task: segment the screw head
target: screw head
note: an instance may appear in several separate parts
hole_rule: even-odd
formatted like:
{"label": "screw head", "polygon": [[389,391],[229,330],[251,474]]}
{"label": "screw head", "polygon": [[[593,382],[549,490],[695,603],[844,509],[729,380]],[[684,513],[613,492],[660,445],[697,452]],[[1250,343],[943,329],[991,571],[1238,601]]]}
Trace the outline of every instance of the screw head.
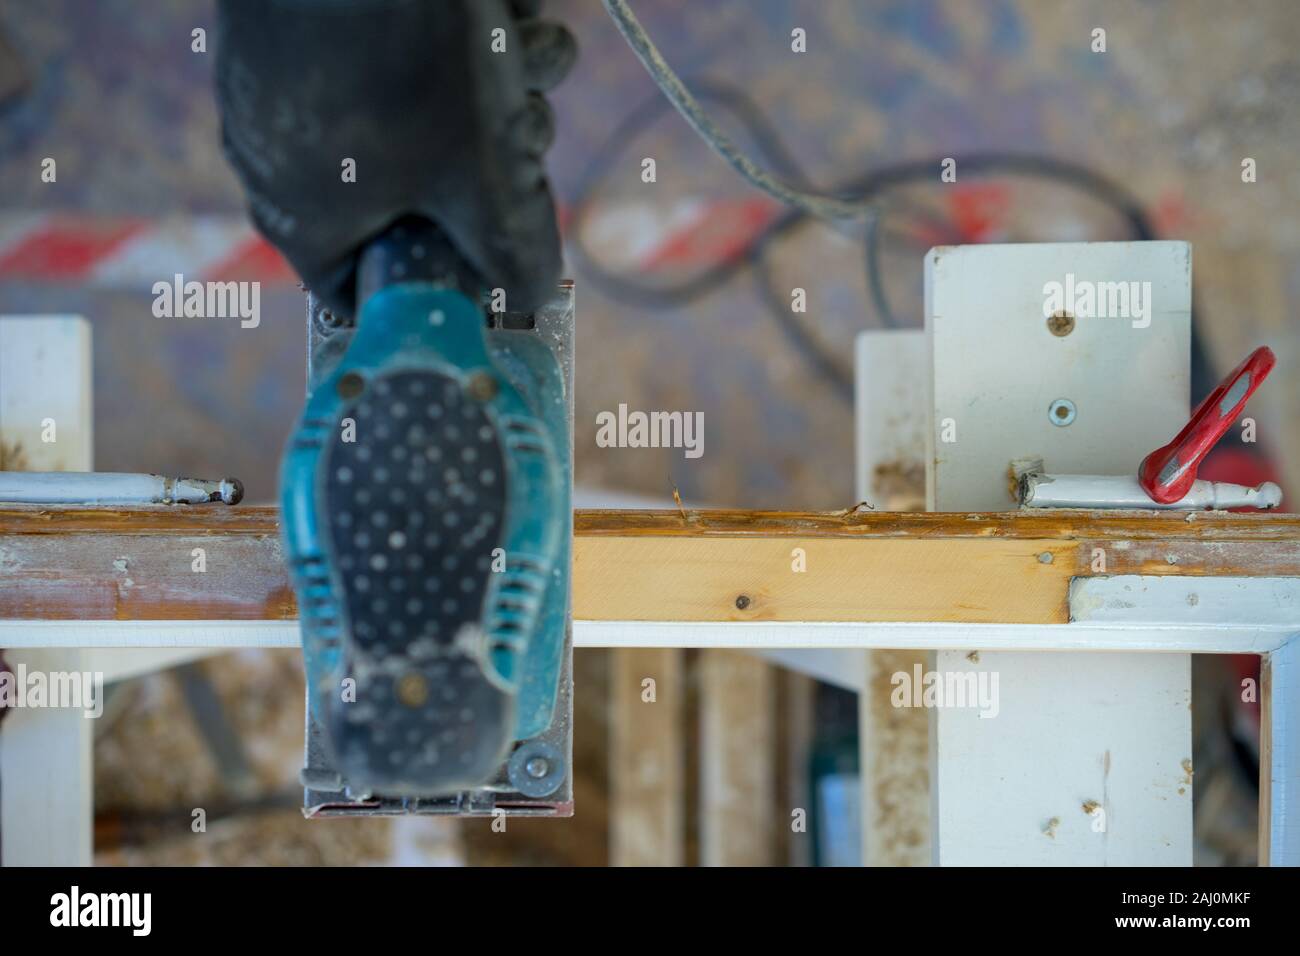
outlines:
{"label": "screw head", "polygon": [[557,791],[565,780],[566,760],[557,747],[541,739],[533,739],[520,745],[511,756],[507,764],[507,775],[511,785],[523,795],[534,798],[545,797]]}
{"label": "screw head", "polygon": [[355,324],[353,320],[335,314],[314,296],[309,295],[308,301],[313,326],[318,335],[326,338],[342,330],[352,328]]}
{"label": "screw head", "polygon": [[340,396],[345,399],[352,399],[361,395],[365,388],[365,379],[357,372],[347,372],[337,382],[337,389]]}
{"label": "screw head", "polygon": [[481,402],[489,401],[497,395],[499,386],[495,378],[489,373],[480,371],[473,374],[467,384],[467,391],[471,398]]}
{"label": "screw head", "polygon": [[1068,312],[1058,311],[1047,318],[1047,328],[1054,335],[1060,337],[1068,336],[1075,329],[1075,317]]}
{"label": "screw head", "polygon": [[1049,405],[1048,414],[1049,421],[1054,425],[1060,427],[1068,426],[1075,420],[1077,413],[1076,405],[1068,399],[1062,398],[1054,401]]}
{"label": "screw head", "polygon": [[428,699],[429,695],[428,683],[424,676],[415,672],[407,672],[396,684],[395,692],[398,699],[402,704],[413,709],[423,706]]}
{"label": "screw head", "polygon": [[751,599],[746,595],[742,594],[737,597],[735,601],[736,609],[743,610],[747,609],[751,602]]}

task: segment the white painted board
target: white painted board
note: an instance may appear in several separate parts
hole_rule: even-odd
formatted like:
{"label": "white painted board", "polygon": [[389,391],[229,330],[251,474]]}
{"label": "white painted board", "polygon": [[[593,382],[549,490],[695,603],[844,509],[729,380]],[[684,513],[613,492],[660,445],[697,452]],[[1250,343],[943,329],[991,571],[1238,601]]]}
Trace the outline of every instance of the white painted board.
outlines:
{"label": "white painted board", "polygon": [[[988,245],[934,248],[925,256],[925,319],[933,381],[927,444],[927,501],[931,511],[1006,511],[1016,506],[1010,464],[1021,457],[1041,457],[1048,471],[1060,474],[1132,474],[1146,454],[1171,439],[1187,421],[1190,403],[1191,251],[1186,242],[1151,242]],[[1190,658],[1186,655],[992,653],[980,655],[981,667],[995,667],[1001,695],[1011,702],[997,719],[981,719],[970,709],[931,709],[932,858],[939,864],[1017,865],[1106,863],[1192,864],[1191,778],[1180,795],[1174,770],[1191,755]],[[1078,808],[1092,799],[1111,823],[1104,845],[1083,838],[1093,821]],[[944,677],[975,665],[963,651],[937,651],[934,671]],[[1111,754],[1102,794],[1083,791],[1099,787],[1104,754]],[[1042,829],[1059,816],[1054,836]],[[1069,414],[1054,419],[1053,408],[1065,406]]]}
{"label": "white painted board", "polygon": [[[93,769],[92,764],[93,721],[74,708],[15,708],[0,730],[0,865],[79,866],[92,862]],[[10,449],[20,445],[22,471],[91,471],[93,434],[90,325],[79,316],[0,317],[0,437]],[[29,670],[79,672],[87,669],[81,649],[13,650],[5,655],[11,669],[24,664]]]}
{"label": "white painted board", "polygon": [[[1016,506],[1006,481],[1009,458],[1041,456],[1049,472],[1063,474],[1134,474],[1143,456],[1172,439],[1189,417],[1190,359],[1191,251],[1187,242],[1150,242],[984,245],[937,248],[925,256],[926,322],[932,357],[933,394],[928,463],[930,511],[1009,510]],[[1149,283],[1150,317],[1078,317],[1069,335],[1053,335],[1044,314],[1049,283],[1066,283],[1069,276],[1095,284]],[[1058,398],[1074,402],[1077,416],[1064,428],[1051,422],[1048,410]]]}
{"label": "white painted board", "polygon": [[[1188,865],[1192,838],[1192,798],[1190,662],[1189,655],[980,653],[976,664],[960,651],[936,652],[937,672],[998,674],[997,715],[985,718],[973,707],[942,710],[936,725],[937,756],[935,816],[937,862],[941,865],[980,866],[993,864],[1097,866]],[[1072,688],[1063,701],[1064,681]]]}

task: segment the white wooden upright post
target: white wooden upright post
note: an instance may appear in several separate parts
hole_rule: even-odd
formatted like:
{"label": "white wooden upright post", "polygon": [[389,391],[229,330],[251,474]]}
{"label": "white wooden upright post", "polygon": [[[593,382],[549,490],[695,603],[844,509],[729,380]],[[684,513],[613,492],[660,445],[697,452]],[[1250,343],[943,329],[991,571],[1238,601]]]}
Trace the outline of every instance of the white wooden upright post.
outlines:
{"label": "white wooden upright post", "polygon": [[[896,672],[912,673],[915,665],[928,667],[934,655],[926,650],[863,650],[859,694],[859,756],[862,862],[866,866],[918,866],[930,863],[929,724],[925,711],[891,706],[892,677]],[[927,413],[930,377],[927,343],[922,329],[862,331],[856,341],[855,371],[856,497],[878,511],[915,511],[924,509]]]}
{"label": "white wooden upright post", "polygon": [[[0,726],[0,865],[88,866],[92,859],[93,772],[92,763],[93,723],[77,708],[13,708]],[[85,319],[74,316],[0,317],[0,440],[23,471],[89,471],[93,465],[91,330]],[[85,650],[61,649],[9,650],[4,657],[12,670],[24,664],[29,672],[82,672]]]}
{"label": "white wooden upright post", "polygon": [[[964,246],[930,250],[926,257],[926,326],[933,363],[928,465],[928,506],[935,511],[1002,511],[1015,507],[1009,472],[1012,459],[1038,456],[1057,474],[1134,474],[1143,456],[1173,438],[1189,416],[1191,252],[1186,242],[1154,242]],[[1189,654],[1063,654],[972,648],[936,652],[936,673],[984,671],[998,678],[1000,710],[988,720],[976,708],[938,708],[932,712],[931,784],[934,861],[943,865],[1191,865],[1192,857],[1191,671]],[[1034,569],[1010,567],[995,587],[1011,587]],[[1093,557],[1104,574],[1105,553]]]}

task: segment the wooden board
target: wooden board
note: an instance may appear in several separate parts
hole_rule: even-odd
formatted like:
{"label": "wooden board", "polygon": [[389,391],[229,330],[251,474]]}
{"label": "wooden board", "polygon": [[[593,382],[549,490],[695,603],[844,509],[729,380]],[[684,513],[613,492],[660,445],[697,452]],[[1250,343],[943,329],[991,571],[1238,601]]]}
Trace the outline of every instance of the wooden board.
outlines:
{"label": "wooden board", "polygon": [[[930,717],[926,709],[892,706],[893,675],[912,672],[916,664],[931,670],[932,653],[926,650],[861,650],[861,676],[858,689],[860,860],[864,866],[927,865],[930,861]],[[901,330],[865,330],[857,336],[855,353],[855,496],[887,511],[917,510],[926,507],[927,438],[931,397],[930,348],[924,328]]]}
{"label": "wooden board", "polygon": [[[987,673],[999,678],[999,707],[993,719],[983,719],[979,709],[955,707],[934,711],[937,760],[933,763],[933,857],[936,864],[952,866],[1059,865],[1108,866],[1189,866],[1192,848],[1192,771],[1189,654],[1049,653],[980,651],[972,655],[957,651],[936,651],[933,669],[940,674]],[[1063,673],[1086,691],[1086,719],[1078,719],[1078,707],[1061,705],[1062,687],[1049,678]],[[1132,721],[1136,701],[1141,703],[1142,722]],[[952,793],[971,795],[969,800],[950,799]],[[1025,666],[1025,659],[1040,663],[1036,669]]]}
{"label": "wooden board", "polygon": [[776,788],[775,669],[757,656],[726,650],[707,650],[700,655],[700,863],[704,866],[766,866],[775,864]]}
{"label": "wooden board", "polygon": [[[1300,516],[1281,514],[1179,514],[1064,511],[1040,514],[801,513],[725,511],[587,511],[575,513],[574,618],[581,620],[735,621],[919,621],[1061,623],[1067,619],[1069,579],[1094,574],[1096,550],[1104,552],[1106,574],[1257,576],[1300,576]],[[283,568],[276,511],[270,508],[177,508],[95,509],[10,506],[0,512],[0,618],[62,620],[291,620],[297,608]],[[193,548],[205,548],[207,572],[193,572]],[[791,570],[795,547],[805,549],[807,572]]]}
{"label": "wooden board", "polygon": [[612,651],[609,703],[610,713],[610,864],[618,866],[682,866],[685,861],[685,826],[684,703],[686,687],[682,650],[674,648],[633,648]]}

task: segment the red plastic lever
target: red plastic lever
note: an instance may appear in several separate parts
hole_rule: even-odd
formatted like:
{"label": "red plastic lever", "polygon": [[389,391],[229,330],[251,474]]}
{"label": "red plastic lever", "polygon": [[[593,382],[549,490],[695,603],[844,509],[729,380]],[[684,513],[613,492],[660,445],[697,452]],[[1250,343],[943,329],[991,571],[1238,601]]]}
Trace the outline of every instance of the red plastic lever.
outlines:
{"label": "red plastic lever", "polygon": [[1168,504],[1181,500],[1190,490],[1202,461],[1240,414],[1250,397],[1276,364],[1275,354],[1267,347],[1259,347],[1218,385],[1197,407],[1188,423],[1171,442],[1147,455],[1138,468],[1139,484],[1154,501]]}

